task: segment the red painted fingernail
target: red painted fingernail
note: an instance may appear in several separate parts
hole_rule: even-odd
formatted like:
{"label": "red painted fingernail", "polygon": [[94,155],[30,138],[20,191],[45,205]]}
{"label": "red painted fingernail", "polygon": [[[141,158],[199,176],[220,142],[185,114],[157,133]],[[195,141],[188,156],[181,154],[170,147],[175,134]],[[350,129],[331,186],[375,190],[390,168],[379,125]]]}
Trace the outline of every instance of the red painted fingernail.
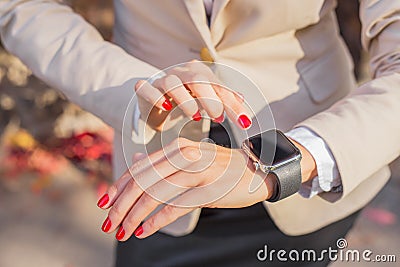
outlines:
{"label": "red painted fingernail", "polygon": [[108,232],[110,230],[112,223],[111,225],[111,220],[107,217],[102,226],[102,231],[104,232]]}
{"label": "red painted fingernail", "polygon": [[171,102],[167,99],[162,103],[162,107],[167,111],[171,110],[173,107]]}
{"label": "red painted fingernail", "polygon": [[200,121],[202,117],[201,116],[199,109],[196,113],[196,114],[193,115],[192,118],[194,121]]}
{"label": "red painted fingernail", "polygon": [[244,115],[240,115],[238,119],[238,122],[243,129],[246,129],[250,127],[252,123],[250,119],[245,115],[243,114]]}
{"label": "red painted fingernail", "polygon": [[125,234],[125,231],[122,225],[117,232],[116,235],[116,239],[120,241],[121,240],[122,240]]}
{"label": "red painted fingernail", "polygon": [[222,115],[217,118],[215,118],[212,120],[216,123],[222,123],[224,121],[225,117],[224,118],[224,113],[222,113]]}
{"label": "red painted fingernail", "polygon": [[97,206],[101,208],[105,206],[109,201],[109,196],[110,195],[106,194],[102,196],[99,200],[97,204]]}
{"label": "red painted fingernail", "polygon": [[143,228],[144,227],[140,226],[134,231],[134,235],[137,237],[140,236],[143,232]]}

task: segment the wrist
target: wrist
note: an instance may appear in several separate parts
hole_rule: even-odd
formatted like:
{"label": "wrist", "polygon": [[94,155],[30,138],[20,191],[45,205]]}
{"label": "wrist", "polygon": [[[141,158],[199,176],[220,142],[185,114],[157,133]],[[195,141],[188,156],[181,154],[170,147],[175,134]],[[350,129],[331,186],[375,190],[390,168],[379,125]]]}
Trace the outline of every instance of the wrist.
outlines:
{"label": "wrist", "polygon": [[[251,174],[252,180],[255,179],[260,180],[258,181],[263,181],[265,185],[266,191],[267,192],[263,193],[261,199],[259,199],[260,202],[269,200],[269,199],[275,195],[276,191],[276,184],[275,179],[271,173],[267,174],[264,173],[255,169],[253,164],[251,160],[248,160],[247,165],[247,167]],[[243,151],[242,152],[242,153],[244,157],[248,157]]]}
{"label": "wrist", "polygon": [[317,166],[315,160],[310,152],[303,146],[294,140],[290,138],[289,138],[293,143],[300,151],[302,155],[302,158],[300,164],[301,165],[302,181],[303,183],[308,181],[317,176],[318,175]]}
{"label": "wrist", "polygon": [[266,185],[267,189],[267,197],[263,200],[268,200],[275,196],[277,193],[278,188],[277,187],[277,183],[275,178],[272,174],[268,174],[264,181]]}
{"label": "wrist", "polygon": [[278,190],[277,189],[277,185],[275,177],[273,177],[273,174],[270,174],[266,175],[263,173],[261,173],[258,171],[257,170],[255,175],[259,175],[261,179],[263,179],[266,189],[266,194],[263,194],[263,196],[261,200],[259,201],[267,201],[275,196]]}

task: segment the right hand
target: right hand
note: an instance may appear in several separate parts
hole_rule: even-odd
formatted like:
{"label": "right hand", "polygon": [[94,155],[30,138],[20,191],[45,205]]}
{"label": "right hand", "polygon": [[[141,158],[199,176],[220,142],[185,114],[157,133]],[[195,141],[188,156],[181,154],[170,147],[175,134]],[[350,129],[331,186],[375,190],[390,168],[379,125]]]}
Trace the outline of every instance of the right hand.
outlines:
{"label": "right hand", "polygon": [[[157,108],[159,112],[151,112],[147,119],[148,124],[157,130],[162,130],[162,125],[169,112],[175,106],[170,102],[175,102],[185,115],[196,121],[201,120],[200,105],[214,122],[221,123],[224,119],[224,113],[242,129],[248,129],[252,123],[249,115],[244,105],[243,96],[239,93],[233,91],[223,87],[210,68],[198,61],[192,61],[182,66],[181,65],[168,70],[165,76],[156,80],[151,84],[145,80],[141,80],[136,83],[135,90],[137,94],[152,106]],[[163,113],[159,118],[155,118],[159,113]]]}

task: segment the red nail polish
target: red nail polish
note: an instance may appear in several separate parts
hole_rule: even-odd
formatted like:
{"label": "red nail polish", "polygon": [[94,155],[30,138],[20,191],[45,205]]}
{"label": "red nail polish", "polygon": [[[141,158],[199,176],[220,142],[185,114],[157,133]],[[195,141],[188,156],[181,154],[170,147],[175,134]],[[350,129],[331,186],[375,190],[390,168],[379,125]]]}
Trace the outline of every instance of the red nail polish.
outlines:
{"label": "red nail polish", "polygon": [[200,121],[202,117],[201,116],[199,109],[196,113],[196,114],[193,115],[192,118],[194,121]]}
{"label": "red nail polish", "polygon": [[102,226],[102,231],[104,232],[108,232],[110,230],[112,223],[111,225],[111,220],[107,217]]}
{"label": "red nail polish", "polygon": [[217,118],[215,118],[212,120],[216,123],[222,123],[224,121],[225,117],[224,118],[224,113],[222,113],[222,115]]}
{"label": "red nail polish", "polygon": [[122,240],[125,234],[125,231],[122,225],[117,232],[116,235],[116,239],[120,241],[121,240]]}
{"label": "red nail polish", "polygon": [[99,200],[97,204],[97,206],[101,208],[105,206],[109,201],[109,196],[110,195],[106,194],[102,196]]}
{"label": "red nail polish", "polygon": [[167,111],[168,111],[172,109],[173,107],[171,102],[167,99],[163,102],[162,107]]}
{"label": "red nail polish", "polygon": [[238,122],[243,129],[246,129],[250,127],[252,123],[250,119],[245,115],[243,114],[244,115],[240,115],[238,119]]}
{"label": "red nail polish", "polygon": [[143,228],[144,227],[140,226],[134,231],[134,235],[137,237],[140,236],[143,232]]}

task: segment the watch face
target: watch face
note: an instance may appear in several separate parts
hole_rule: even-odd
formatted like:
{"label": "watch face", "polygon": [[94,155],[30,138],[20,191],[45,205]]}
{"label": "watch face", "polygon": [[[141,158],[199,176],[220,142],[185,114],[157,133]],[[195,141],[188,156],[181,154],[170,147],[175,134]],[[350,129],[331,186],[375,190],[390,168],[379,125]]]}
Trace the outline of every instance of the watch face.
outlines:
{"label": "watch face", "polygon": [[252,153],[265,165],[271,166],[275,166],[282,163],[294,158],[300,154],[299,150],[293,144],[281,131],[277,130],[270,130],[251,137],[246,141],[246,145],[250,148]]}

